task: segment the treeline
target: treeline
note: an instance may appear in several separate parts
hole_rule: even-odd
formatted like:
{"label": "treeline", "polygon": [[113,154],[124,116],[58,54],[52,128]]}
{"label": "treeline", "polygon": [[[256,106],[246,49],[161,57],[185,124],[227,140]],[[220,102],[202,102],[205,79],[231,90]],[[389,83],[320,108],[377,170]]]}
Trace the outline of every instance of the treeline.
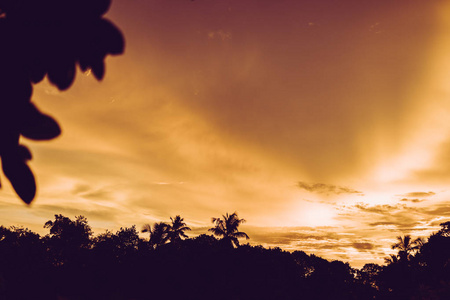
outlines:
{"label": "treeline", "polygon": [[387,258],[386,265],[367,264],[360,270],[351,268],[348,263],[326,260],[317,256],[300,251],[289,252],[276,248],[267,249],[261,246],[240,245],[238,239],[249,237],[237,229],[244,220],[233,214],[213,219],[212,235],[204,234],[189,239],[185,233],[189,228],[179,215],[169,221],[144,225],[142,231],[150,234],[148,239],[141,239],[135,226],[122,228],[114,233],[109,231],[94,237],[86,218],[80,215],[73,220],[61,215],[55,215],[55,219],[45,223],[44,227],[50,230],[44,237],[24,228],[0,226],[0,299],[154,299],[256,299],[321,299],[450,299],[450,222],[441,224],[442,228],[427,239],[413,239],[409,236],[399,237],[399,241],[392,247],[398,250],[398,254]]}

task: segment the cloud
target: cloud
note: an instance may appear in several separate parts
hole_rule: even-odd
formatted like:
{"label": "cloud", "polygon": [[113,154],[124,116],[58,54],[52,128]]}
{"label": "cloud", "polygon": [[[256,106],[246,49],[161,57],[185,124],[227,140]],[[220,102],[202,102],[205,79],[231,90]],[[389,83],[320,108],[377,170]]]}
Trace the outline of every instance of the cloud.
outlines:
{"label": "cloud", "polygon": [[440,227],[440,223],[441,224],[445,222],[450,221],[450,219],[447,219],[447,220],[444,218],[439,217],[431,221],[428,225],[431,226],[436,227]]}
{"label": "cloud", "polygon": [[387,226],[396,225],[396,223],[392,222],[372,222],[374,223],[369,223],[370,226]]}
{"label": "cloud", "polygon": [[403,198],[399,201],[406,202],[419,203],[427,200],[423,199],[413,199]]}
{"label": "cloud", "polygon": [[355,208],[360,210],[363,211],[371,213],[382,214],[392,213],[392,212],[406,208],[406,205],[402,204],[394,205],[387,205],[389,204],[379,205],[369,206],[368,204],[364,203],[358,203],[354,205]]}
{"label": "cloud", "polygon": [[247,234],[248,233],[252,240],[257,241],[260,243],[274,245],[282,245],[287,246],[307,241],[309,243],[320,243],[325,241],[334,240],[339,240],[340,237],[334,232],[326,232],[319,230],[315,230],[311,229],[307,230],[302,230],[295,228],[291,228],[282,230],[273,229],[269,230],[259,231],[248,230]]}
{"label": "cloud", "polygon": [[220,39],[223,41],[227,40],[231,40],[232,39],[232,35],[231,32],[220,30],[216,30],[218,31],[209,31],[207,35],[209,39]]}
{"label": "cloud", "polygon": [[361,252],[365,252],[373,250],[380,247],[378,246],[380,245],[376,245],[372,243],[368,242],[354,242],[353,244],[352,242],[352,247],[356,249]]}
{"label": "cloud", "polygon": [[450,205],[447,203],[442,203],[429,208],[424,208],[422,212],[431,216],[450,217]]}
{"label": "cloud", "polygon": [[402,197],[404,197],[400,199],[401,202],[420,203],[425,201],[428,199],[422,199],[424,198],[428,198],[433,196],[437,194],[436,193],[431,191],[427,192],[412,192],[404,194],[396,195]]}
{"label": "cloud", "polygon": [[114,194],[114,192],[112,188],[107,186],[101,187],[90,187],[89,185],[85,184],[76,184],[72,191],[71,191],[73,195],[78,196],[84,198],[96,200],[111,200]]}
{"label": "cloud", "polygon": [[412,192],[401,195],[400,196],[408,198],[425,198],[430,197],[435,195],[437,194],[431,191],[430,191],[428,192]]}
{"label": "cloud", "polygon": [[363,192],[355,190],[351,188],[340,186],[333,185],[329,184],[319,183],[308,183],[300,181],[298,184],[299,187],[309,192],[328,195],[333,194],[339,195],[342,194],[356,194],[362,196],[364,195]]}
{"label": "cloud", "polygon": [[[337,259],[352,260],[359,256],[361,267],[365,262],[365,258],[370,253],[371,259],[375,258],[381,263],[386,255],[383,251],[383,245],[377,236],[370,236],[373,232],[366,236],[366,231],[361,232],[360,228],[352,228],[334,227],[330,226],[326,227],[261,227],[246,225],[239,229],[250,236],[250,240],[242,240],[242,243],[248,243],[252,245],[262,245],[265,247],[280,247],[285,250],[290,251],[302,250],[309,254],[314,254],[330,260]],[[211,234],[207,231],[208,227],[193,227],[190,233],[194,236],[204,233]],[[350,251],[353,255],[347,255]],[[354,253],[356,249],[358,254]]]}
{"label": "cloud", "polygon": [[375,216],[367,216],[367,219],[371,221],[367,224],[374,227],[379,226],[391,226],[395,228],[395,230],[411,230],[413,229],[418,230],[421,224],[420,221],[425,217],[416,209],[408,206],[404,204],[399,204],[397,205],[378,205],[372,206],[362,205],[358,205],[354,206],[361,210],[369,213],[373,213],[378,215],[379,221],[373,222]]}
{"label": "cloud", "polygon": [[329,244],[320,245],[316,246],[320,249],[341,250],[342,250],[346,248],[353,248],[357,250],[359,252],[370,252],[380,247],[380,246],[370,242],[361,242],[343,241],[345,242],[340,242],[332,244],[327,243]]}
{"label": "cloud", "polygon": [[338,233],[337,229],[333,227],[311,227],[305,226],[297,227],[264,227],[245,225],[240,229],[249,235],[252,243],[260,244],[273,245],[280,244],[286,246],[293,246],[299,243],[322,243],[333,240],[335,241],[340,239],[341,237]]}
{"label": "cloud", "polygon": [[[344,206],[340,208],[339,218],[343,220],[350,220],[368,226],[368,230],[372,230],[375,232],[381,230],[393,232],[397,233],[402,231],[404,234],[421,235],[425,235],[436,230],[438,223],[435,219],[450,216],[450,208],[446,203],[441,203],[425,207],[411,206],[402,203],[393,205],[386,204],[380,205],[370,205],[366,203],[358,203],[349,207]],[[402,202],[408,202],[417,203],[421,199],[408,199]]]}

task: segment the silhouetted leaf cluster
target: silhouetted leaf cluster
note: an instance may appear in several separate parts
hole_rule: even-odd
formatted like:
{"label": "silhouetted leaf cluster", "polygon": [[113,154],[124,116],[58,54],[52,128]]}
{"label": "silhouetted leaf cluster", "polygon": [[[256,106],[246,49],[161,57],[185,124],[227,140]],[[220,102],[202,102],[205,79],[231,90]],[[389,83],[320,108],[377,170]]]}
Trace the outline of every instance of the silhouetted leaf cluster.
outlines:
{"label": "silhouetted leaf cluster", "polygon": [[[450,239],[444,225],[442,230],[431,235],[415,253],[388,265],[367,264],[359,270],[351,268],[348,263],[340,261],[328,261],[313,254],[309,255],[302,251],[289,252],[276,248],[267,249],[261,246],[241,245],[235,248],[210,235],[203,234],[193,238],[177,239],[154,248],[148,240],[140,238],[135,226],[123,228],[114,233],[109,231],[94,237],[85,217],[79,216],[73,220],[61,215],[55,215],[55,219],[44,223],[50,233],[43,237],[26,229],[14,227],[8,228],[0,226],[0,299],[182,299],[268,299],[312,299],[316,300],[335,299],[448,299],[450,291]],[[184,223],[180,216],[170,220]]]}
{"label": "silhouetted leaf cluster", "polygon": [[77,63],[83,72],[90,69],[97,79],[101,80],[105,74],[104,58],[109,54],[121,54],[124,49],[124,40],[119,30],[109,21],[101,17],[109,8],[111,0],[79,0],[73,1],[51,0],[0,0],[0,154],[4,173],[21,199],[28,204],[34,199],[36,191],[35,179],[26,162],[31,159],[31,152],[24,146],[18,144],[20,136],[35,140],[48,140],[57,137],[61,131],[57,122],[51,117],[39,111],[31,101],[33,84],[40,82],[47,74],[48,80],[60,90],[66,90],[74,81]]}
{"label": "silhouetted leaf cluster", "polygon": [[174,218],[170,217],[171,223],[161,222],[156,222],[153,226],[149,224],[145,224],[142,229],[143,233],[149,233],[149,246],[154,249],[165,244],[170,241],[172,243],[177,243],[184,239],[189,237],[185,233],[185,231],[189,231],[191,230],[184,221],[185,220],[178,215]]}
{"label": "silhouetted leaf cluster", "polygon": [[241,224],[245,222],[245,219],[239,219],[239,217],[236,212],[230,215],[227,213],[220,218],[212,217],[212,222],[215,226],[208,230],[217,236],[222,237],[223,242],[230,245],[231,247],[235,246],[239,246],[239,238],[244,238],[249,239],[247,234],[238,230],[238,228]]}

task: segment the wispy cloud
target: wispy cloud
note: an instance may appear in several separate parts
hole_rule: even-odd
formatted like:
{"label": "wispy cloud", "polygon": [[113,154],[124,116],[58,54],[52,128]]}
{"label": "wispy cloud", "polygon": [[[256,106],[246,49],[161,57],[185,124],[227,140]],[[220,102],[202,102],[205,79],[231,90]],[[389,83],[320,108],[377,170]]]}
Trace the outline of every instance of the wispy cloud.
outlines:
{"label": "wispy cloud", "polygon": [[363,192],[350,188],[342,186],[332,185],[333,184],[317,183],[308,183],[300,181],[299,183],[298,181],[298,187],[312,193],[325,194],[327,195],[334,194],[338,195],[343,194],[356,194],[362,196],[364,195]]}
{"label": "wispy cloud", "polygon": [[382,214],[382,215],[392,213],[399,210],[405,209],[408,207],[407,206],[403,204],[393,205],[383,204],[385,205],[376,205],[370,206],[369,204],[363,203],[358,203],[354,205],[355,208],[362,211],[371,213]]}
{"label": "wispy cloud", "polygon": [[98,200],[112,200],[112,199],[114,195],[114,191],[112,187],[108,186],[94,187],[90,187],[89,185],[85,184],[78,184],[72,189],[72,194],[80,197],[89,199]]}
{"label": "wispy cloud", "polygon": [[429,198],[437,194],[436,193],[431,191],[430,191],[426,192],[411,192],[403,194],[398,195],[396,196],[403,197],[399,200],[402,202],[416,203],[420,203],[426,201],[428,197]]}
{"label": "wispy cloud", "polygon": [[449,203],[442,203],[431,207],[425,208],[423,209],[423,213],[427,214],[434,217],[438,216],[443,217],[450,217],[450,207]]}
{"label": "wispy cloud", "polygon": [[[386,255],[383,248],[387,246],[379,241],[379,236],[374,235],[374,231],[362,232],[359,228],[345,227],[336,227],[332,226],[326,227],[275,227],[269,228],[261,227],[243,226],[243,230],[249,234],[250,238],[250,244],[261,244],[267,247],[274,247],[279,246],[286,250],[301,250],[307,253],[313,253],[328,259],[359,260],[363,263],[365,257],[369,256],[376,259],[381,263]],[[351,251],[352,255],[348,255]]]}
{"label": "wispy cloud", "polygon": [[[435,220],[450,216],[450,206],[443,204],[438,204],[427,207],[409,206],[405,203],[401,203],[393,205],[388,204],[378,205],[370,205],[366,203],[359,203],[349,206],[344,206],[340,208],[339,219],[356,221],[363,226],[367,226],[368,230],[372,230],[376,231],[381,230],[393,232],[397,233],[401,232],[419,235],[425,235],[435,230],[439,222]],[[413,203],[416,199],[411,199]]]}
{"label": "wispy cloud", "polygon": [[294,227],[290,228],[263,228],[261,231],[261,228],[256,228],[248,227],[247,231],[253,241],[257,241],[260,243],[271,245],[281,245],[288,246],[296,244],[306,242],[311,243],[323,243],[324,241],[335,240],[339,240],[340,236],[334,232],[329,231],[315,228],[311,228],[307,227],[303,228]]}

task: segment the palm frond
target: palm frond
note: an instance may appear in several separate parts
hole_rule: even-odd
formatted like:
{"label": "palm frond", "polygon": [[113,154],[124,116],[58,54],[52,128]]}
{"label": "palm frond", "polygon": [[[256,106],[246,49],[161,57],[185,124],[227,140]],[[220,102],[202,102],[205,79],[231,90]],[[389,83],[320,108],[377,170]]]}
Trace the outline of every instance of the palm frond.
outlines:
{"label": "palm frond", "polygon": [[244,232],[238,232],[234,233],[234,236],[237,238],[243,238],[250,239],[248,235]]}
{"label": "palm frond", "polygon": [[207,230],[211,232],[215,235],[218,236],[224,236],[226,235],[224,231],[221,228],[215,227],[211,228]]}

